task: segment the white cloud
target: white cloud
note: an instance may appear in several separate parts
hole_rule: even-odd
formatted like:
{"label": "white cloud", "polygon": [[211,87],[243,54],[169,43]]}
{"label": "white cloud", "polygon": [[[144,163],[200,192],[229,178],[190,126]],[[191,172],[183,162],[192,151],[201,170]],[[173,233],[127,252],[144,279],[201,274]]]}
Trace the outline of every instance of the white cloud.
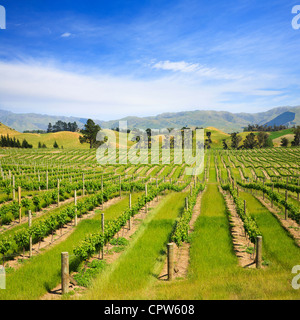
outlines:
{"label": "white cloud", "polygon": [[171,62],[167,60],[168,61],[161,61],[157,63],[155,63],[152,67],[156,69],[159,69],[173,71],[190,72],[194,72],[199,69],[199,65],[197,64],[188,63],[183,61],[177,62]]}
{"label": "white cloud", "polygon": [[62,36],[60,37],[65,38],[70,37],[72,34],[68,32],[66,32],[60,35]]}
{"label": "white cloud", "polygon": [[[137,79],[121,76],[113,76],[106,74],[80,74],[63,70],[60,68],[39,63],[10,63],[0,62],[0,71],[2,79],[0,83],[0,108],[17,112],[34,112],[38,113],[88,117],[105,120],[112,119],[117,119],[124,116],[133,115],[141,116],[154,115],[164,112],[173,112],[196,109],[238,111],[236,112],[249,111],[258,106],[260,110],[276,106],[275,101],[282,92],[278,91],[279,86],[272,77],[262,75],[251,78],[245,78],[235,81],[208,82],[200,80],[192,72],[188,73],[182,72],[152,80],[146,79]],[[188,70],[189,65],[183,63],[173,67],[179,70]],[[277,90],[262,90],[266,87]]]}
{"label": "white cloud", "polygon": [[170,71],[175,72],[192,73],[197,76],[202,77],[214,79],[222,79],[226,80],[235,79],[240,79],[244,77],[239,74],[234,74],[234,73],[209,67],[195,63],[188,63],[184,61],[174,62],[168,60],[164,61],[160,61],[151,65],[152,68],[155,69]]}

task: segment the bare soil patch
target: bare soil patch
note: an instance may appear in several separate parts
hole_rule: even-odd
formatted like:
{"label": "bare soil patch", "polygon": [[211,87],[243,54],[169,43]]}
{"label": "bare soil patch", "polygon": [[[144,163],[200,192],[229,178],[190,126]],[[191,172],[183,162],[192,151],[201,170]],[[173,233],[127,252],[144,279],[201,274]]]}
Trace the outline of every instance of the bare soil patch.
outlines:
{"label": "bare soil patch", "polygon": [[[230,231],[231,231],[233,246],[234,251],[238,259],[238,262],[241,267],[255,268],[254,246],[251,242],[246,232],[245,231],[243,222],[236,211],[235,205],[232,197],[228,194],[219,186],[219,190],[223,195],[225,200],[226,206],[229,212]],[[250,252],[253,251],[253,254]]]}
{"label": "bare soil patch", "polygon": [[[178,247],[174,242],[173,248],[174,246],[174,278],[183,279],[187,278],[189,264],[190,250],[190,244],[185,242]],[[199,192],[196,202],[190,222],[189,235],[194,231],[194,227],[195,223],[201,212],[201,201],[203,192]],[[167,267],[168,269],[167,260],[167,256],[165,260],[164,266],[160,274],[158,279],[162,281],[168,281],[168,276]]]}

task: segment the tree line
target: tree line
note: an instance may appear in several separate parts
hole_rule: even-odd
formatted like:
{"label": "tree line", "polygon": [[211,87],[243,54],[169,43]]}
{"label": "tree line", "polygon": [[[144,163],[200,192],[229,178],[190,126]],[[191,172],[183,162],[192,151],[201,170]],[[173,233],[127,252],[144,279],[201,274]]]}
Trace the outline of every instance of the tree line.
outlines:
{"label": "tree line", "polygon": [[233,132],[235,133],[231,133],[231,142],[227,143],[226,139],[223,139],[223,149],[247,149],[262,148],[273,147],[273,143],[269,136],[266,132],[260,132],[256,135],[252,132],[247,135],[244,140],[242,145],[241,143],[243,139],[237,132]]}
{"label": "tree line", "polygon": [[17,139],[15,137],[11,138],[7,133],[6,137],[5,135],[1,135],[0,140],[0,147],[4,147],[19,148],[31,148],[33,147],[31,144],[30,145],[26,139],[23,139],[22,143]]}
{"label": "tree line", "polygon": [[[243,139],[237,132],[231,133],[231,141],[227,143],[226,139],[223,139],[223,149],[245,149],[264,148],[273,147],[273,143],[267,132],[260,131],[258,134],[254,134],[253,132],[249,133],[245,138],[242,145],[241,143]],[[292,146],[300,146],[300,126],[298,126],[294,128],[293,127],[294,139],[291,143]],[[284,136],[281,140],[281,146],[287,147],[290,141]]]}
{"label": "tree line", "polygon": [[248,126],[244,128],[244,132],[271,132],[283,130],[288,129],[288,126],[282,125],[276,125],[270,126],[264,125],[252,124],[254,125],[249,124]]}
{"label": "tree line", "polygon": [[66,131],[74,132],[78,131],[78,126],[76,122],[70,123],[72,122],[64,122],[60,120],[53,125],[50,123],[48,124],[47,133],[51,133],[55,132]]}

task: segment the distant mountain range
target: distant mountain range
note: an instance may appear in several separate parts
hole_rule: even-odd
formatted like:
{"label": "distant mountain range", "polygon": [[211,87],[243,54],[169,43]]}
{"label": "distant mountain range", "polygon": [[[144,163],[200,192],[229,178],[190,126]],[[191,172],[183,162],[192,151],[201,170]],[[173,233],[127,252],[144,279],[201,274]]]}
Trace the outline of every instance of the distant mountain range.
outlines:
{"label": "distant mountain range", "polygon": [[[211,127],[215,127],[225,132],[242,131],[248,124],[271,125],[300,125],[300,106],[295,107],[278,107],[265,112],[255,113],[232,113],[224,111],[208,111],[204,110],[188,111],[173,113],[165,113],[149,117],[126,117],[121,119],[109,121],[103,121],[96,119],[92,119],[103,128],[112,128],[117,127],[120,120],[128,122],[128,128],[150,128],[154,129],[169,128],[180,128],[186,126]],[[66,122],[72,122],[76,121],[79,127],[82,128],[88,119],[83,118],[45,115],[43,114],[27,113],[19,114],[4,110],[0,110],[0,122],[20,132],[27,130],[46,130],[50,121],[53,124],[59,120]]]}

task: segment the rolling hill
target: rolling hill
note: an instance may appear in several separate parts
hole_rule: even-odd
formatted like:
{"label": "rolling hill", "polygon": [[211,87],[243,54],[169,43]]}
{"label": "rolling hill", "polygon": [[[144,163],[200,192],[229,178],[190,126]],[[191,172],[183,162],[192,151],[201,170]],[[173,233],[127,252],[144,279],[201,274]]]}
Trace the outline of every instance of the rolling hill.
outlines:
{"label": "rolling hill", "polygon": [[0,135],[9,135],[10,137],[14,137],[22,142],[24,138],[31,144],[33,145],[33,148],[37,148],[39,142],[46,144],[47,148],[52,148],[55,141],[58,143],[59,147],[67,148],[68,149],[72,148],[81,149],[88,149],[89,147],[88,143],[80,144],[79,139],[80,133],[76,132],[69,132],[65,131],[53,133],[40,134],[32,133],[21,133],[1,123],[0,124]]}
{"label": "rolling hill", "polygon": [[[283,107],[275,108],[265,112],[255,113],[232,113],[224,111],[214,111],[200,110],[160,114],[156,116],[146,117],[127,117],[120,119],[108,121],[103,121],[96,119],[92,119],[103,128],[109,128],[118,127],[120,121],[127,121],[128,128],[139,128],[143,129],[150,128],[154,129],[171,128],[181,128],[186,126],[199,127],[214,127],[228,133],[236,131],[241,132],[246,125],[251,124],[257,124],[261,125],[268,124],[281,124],[300,125],[300,106],[295,107]],[[0,110],[0,121],[6,125],[19,131],[32,130],[46,130],[50,121],[53,124],[59,120],[66,122],[77,122],[79,129],[83,127],[87,119],[83,118],[69,117],[64,117],[36,114],[30,113],[18,114],[8,111]]]}
{"label": "rolling hill", "polygon": [[[46,144],[47,148],[53,148],[54,141],[56,141],[61,149],[62,145],[64,149],[89,149],[89,145],[87,143],[81,144],[79,141],[79,137],[81,134],[77,132],[71,132],[65,131],[53,133],[38,134],[36,133],[21,133],[1,123],[0,124],[0,135],[9,135],[10,137],[14,137],[22,142],[23,139],[26,139],[29,143],[33,145],[33,148],[37,148],[39,142]],[[211,139],[212,141],[211,148],[216,149],[222,149],[224,138],[228,145],[230,145],[231,139],[230,134],[226,133],[221,130],[214,127],[206,127],[205,130],[205,136],[208,131],[211,132]],[[273,142],[275,147],[280,146],[281,138],[283,137],[287,137],[289,141],[292,141],[294,136],[291,129],[283,130],[269,133],[270,137]],[[116,137],[116,147],[119,148],[119,133],[115,131]],[[129,135],[127,143],[127,147],[130,148],[134,144],[131,140]],[[246,136],[250,132],[242,132],[238,134],[243,138],[242,143]],[[254,132],[255,135],[259,132]],[[106,129],[103,130],[105,133]]]}

